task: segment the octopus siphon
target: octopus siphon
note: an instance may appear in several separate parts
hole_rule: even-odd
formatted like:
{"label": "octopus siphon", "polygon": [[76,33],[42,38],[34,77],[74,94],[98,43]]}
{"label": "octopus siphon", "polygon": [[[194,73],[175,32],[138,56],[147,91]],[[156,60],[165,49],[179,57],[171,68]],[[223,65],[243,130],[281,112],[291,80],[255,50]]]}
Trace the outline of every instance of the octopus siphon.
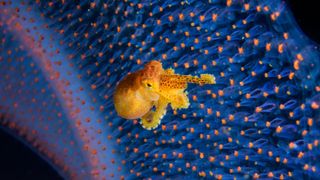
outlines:
{"label": "octopus siphon", "polygon": [[121,117],[127,119],[136,119],[141,118],[140,122],[144,128],[150,130],[156,128],[160,123],[162,118],[166,113],[167,106],[170,104],[173,110],[180,109],[184,109],[189,107],[189,100],[187,92],[185,91],[189,83],[193,83],[201,85],[208,84],[215,84],[215,76],[208,74],[202,74],[198,77],[189,75],[182,75],[176,74],[172,68],[167,69],[163,69],[161,62],[157,61],[151,61],[145,65],[143,69],[129,74],[118,83],[115,90],[113,99],[116,112]]}

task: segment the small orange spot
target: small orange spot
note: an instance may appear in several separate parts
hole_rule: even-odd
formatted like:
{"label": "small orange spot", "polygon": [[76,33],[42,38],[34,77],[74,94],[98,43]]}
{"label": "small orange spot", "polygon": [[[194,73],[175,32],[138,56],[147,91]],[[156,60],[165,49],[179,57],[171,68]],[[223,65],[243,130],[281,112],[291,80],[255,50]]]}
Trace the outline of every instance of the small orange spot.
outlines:
{"label": "small orange spot", "polygon": [[234,120],[234,115],[230,114],[229,116],[229,120],[232,121]]}
{"label": "small orange spot", "polygon": [[278,51],[279,53],[283,53],[283,44],[279,44],[278,47]]}
{"label": "small orange spot", "polygon": [[298,154],[298,158],[301,159],[304,155],[304,153],[303,152],[299,152]]}
{"label": "small orange spot", "polygon": [[226,4],[228,7],[232,5],[232,0],[227,0],[226,3]]}
{"label": "small orange spot", "polygon": [[157,172],[158,171],[157,167],[154,167],[153,170],[153,172]]}
{"label": "small orange spot", "polygon": [[244,8],[247,12],[249,10],[250,6],[250,5],[251,4],[248,3],[244,4]]}
{"label": "small orange spot", "polygon": [[273,156],[273,152],[272,151],[268,151],[268,156],[271,157]]}
{"label": "small orange spot", "polygon": [[162,59],[165,59],[163,60],[167,59],[167,55],[166,54],[162,54]]}
{"label": "small orange spot", "polygon": [[191,167],[190,163],[187,162],[186,164],[186,168],[190,168]]}
{"label": "small orange spot", "polygon": [[312,102],[311,104],[311,108],[314,109],[319,109],[319,104],[315,103],[317,102]]}
{"label": "small orange spot", "polygon": [[202,14],[199,18],[200,21],[203,22],[205,18],[204,14],[203,16]]}
{"label": "small orange spot", "polygon": [[308,118],[307,124],[309,125],[307,126],[312,126],[313,124],[313,119],[312,118]]}
{"label": "small orange spot", "polygon": [[245,53],[244,52],[244,49],[241,47],[238,48],[238,53],[241,54]]}
{"label": "small orange spot", "polygon": [[266,51],[270,51],[271,49],[271,43],[267,43],[266,46]]}
{"label": "small orange spot", "polygon": [[212,109],[211,108],[207,108],[207,114],[210,115],[212,114]]}
{"label": "small orange spot", "polygon": [[219,144],[219,148],[220,150],[223,149],[223,144]]}
{"label": "small orange spot", "polygon": [[299,63],[301,63],[297,60],[295,60],[294,63],[294,68],[295,70],[299,70]]}
{"label": "small orange spot", "polygon": [[281,126],[277,126],[276,131],[277,133],[281,133],[282,131],[282,127]]}
{"label": "small orange spot", "polygon": [[299,61],[303,61],[303,57],[302,54],[298,53],[300,54],[297,54],[297,58]]}
{"label": "small orange spot", "polygon": [[202,69],[205,70],[207,69],[207,66],[206,65],[202,65]]}
{"label": "small orange spot", "polygon": [[280,104],[279,109],[281,110],[285,108],[286,107],[282,104]]}
{"label": "small orange spot", "polygon": [[211,156],[209,158],[209,162],[214,162],[215,161],[215,157]]}
{"label": "small orange spot", "polygon": [[238,157],[239,153],[238,151],[234,151],[234,156],[237,157]]}
{"label": "small orange spot", "polygon": [[249,148],[252,148],[253,147],[253,143],[251,142],[249,142]]}
{"label": "small orange spot", "polygon": [[261,6],[256,6],[256,11],[259,12],[261,11]]}
{"label": "small orange spot", "polygon": [[244,121],[247,122],[248,122],[249,118],[246,116],[245,118],[244,116]]}
{"label": "small orange spot", "polygon": [[218,130],[214,130],[214,133],[217,137],[219,135],[219,131]]}
{"label": "small orange spot", "polygon": [[197,169],[197,167],[196,166],[192,166],[192,171],[196,171]]}
{"label": "small orange spot", "polygon": [[290,72],[289,77],[290,80],[292,80],[295,74],[293,73],[295,72]]}
{"label": "small orange spot", "polygon": [[308,132],[307,130],[303,130],[302,132],[302,136],[306,136]]}
{"label": "small orange spot", "polygon": [[254,45],[257,46],[258,46],[259,42],[259,40],[255,38],[254,41]]}
{"label": "small orange spot", "polygon": [[162,158],[165,159],[167,158],[167,155],[166,154],[162,154]]}
{"label": "small orange spot", "polygon": [[177,130],[177,125],[173,125],[173,130]]}
{"label": "small orange spot", "polygon": [[266,127],[270,127],[271,124],[268,120],[266,123]]}
{"label": "small orange spot", "polygon": [[214,23],[217,19],[218,15],[216,14],[212,14],[212,21],[214,21]]}
{"label": "small orange spot", "polygon": [[247,22],[246,20],[242,20],[242,22],[244,25],[248,23]]}
{"label": "small orange spot", "polygon": [[268,175],[269,178],[273,178],[273,176],[274,176],[272,172],[269,172]]}
{"label": "small orange spot", "polygon": [[91,87],[91,89],[95,90],[96,89],[96,85],[94,84],[92,84]]}
{"label": "small orange spot", "polygon": [[234,84],[234,80],[233,79],[229,79],[230,85],[233,86]]}
{"label": "small orange spot", "polygon": [[162,130],[165,131],[166,129],[166,125],[162,125]]}
{"label": "small orange spot", "polygon": [[292,149],[295,147],[295,143],[291,142],[289,144],[289,148]]}
{"label": "small orange spot", "polygon": [[181,22],[184,18],[184,16],[181,12],[179,15],[179,20],[181,20]]}
{"label": "small orange spot", "polygon": [[255,111],[257,112],[255,113],[258,113],[262,111],[262,108],[260,107],[256,107]]}

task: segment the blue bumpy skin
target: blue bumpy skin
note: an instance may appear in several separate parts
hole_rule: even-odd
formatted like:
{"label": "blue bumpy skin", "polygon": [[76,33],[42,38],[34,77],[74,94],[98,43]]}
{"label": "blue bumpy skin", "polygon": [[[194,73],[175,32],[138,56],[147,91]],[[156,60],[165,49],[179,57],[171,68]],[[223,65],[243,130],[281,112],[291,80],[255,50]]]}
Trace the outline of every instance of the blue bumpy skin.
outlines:
{"label": "blue bumpy skin", "polygon": [[[320,155],[319,143],[320,135],[319,111],[320,101],[320,59],[318,47],[300,31],[285,3],[279,0],[196,0],[138,1],[132,0],[110,1],[75,1],[53,0],[49,1],[15,1],[3,2],[1,6],[1,46],[0,71],[1,75],[0,88],[0,112],[10,114],[14,117],[3,120],[2,124],[20,135],[51,162],[64,177],[108,179],[112,177],[133,179],[154,178],[187,178],[246,179],[273,178],[320,179]],[[141,69],[152,60],[160,61],[164,69],[172,68],[176,74],[198,76],[211,73],[215,78],[216,84],[199,86],[192,84],[187,87],[189,103],[187,110],[168,107],[160,125],[150,132],[139,125],[139,115],[131,120],[119,117],[114,106],[113,95],[118,84],[124,77]]]}

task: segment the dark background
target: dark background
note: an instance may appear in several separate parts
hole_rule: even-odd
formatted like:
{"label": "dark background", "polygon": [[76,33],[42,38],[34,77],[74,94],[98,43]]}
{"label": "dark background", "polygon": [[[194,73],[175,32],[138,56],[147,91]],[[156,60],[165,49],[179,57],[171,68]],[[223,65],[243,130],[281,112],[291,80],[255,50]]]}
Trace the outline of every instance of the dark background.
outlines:
{"label": "dark background", "polygon": [[[7,132],[0,128],[0,179],[5,179],[62,179],[56,171],[44,160],[37,154],[18,140],[13,137]],[[319,7],[315,5],[315,1],[301,0],[286,0],[293,12],[293,14],[302,31],[311,39],[320,44],[320,11]]]}

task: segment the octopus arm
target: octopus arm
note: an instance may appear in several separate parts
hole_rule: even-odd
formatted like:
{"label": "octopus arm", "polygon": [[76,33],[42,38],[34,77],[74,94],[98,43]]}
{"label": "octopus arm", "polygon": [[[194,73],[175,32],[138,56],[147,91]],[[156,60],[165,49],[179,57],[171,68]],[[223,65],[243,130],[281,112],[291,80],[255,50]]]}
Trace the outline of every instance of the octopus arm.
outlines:
{"label": "octopus arm", "polygon": [[149,130],[152,129],[156,128],[161,122],[162,117],[166,114],[166,109],[168,105],[168,101],[165,98],[161,96],[157,102],[155,102],[155,111],[151,110],[147,113],[141,118],[141,123],[144,128]]}
{"label": "octopus arm", "polygon": [[188,83],[193,83],[202,85],[207,84],[215,84],[215,78],[213,75],[207,74],[201,74],[200,77],[188,75],[169,74],[165,74],[160,76],[160,89],[186,89]]}
{"label": "octopus arm", "polygon": [[177,94],[170,96],[170,104],[172,108],[172,109],[176,110],[177,109],[184,109],[189,107],[190,103],[189,104],[189,99],[186,93],[181,93]]}

